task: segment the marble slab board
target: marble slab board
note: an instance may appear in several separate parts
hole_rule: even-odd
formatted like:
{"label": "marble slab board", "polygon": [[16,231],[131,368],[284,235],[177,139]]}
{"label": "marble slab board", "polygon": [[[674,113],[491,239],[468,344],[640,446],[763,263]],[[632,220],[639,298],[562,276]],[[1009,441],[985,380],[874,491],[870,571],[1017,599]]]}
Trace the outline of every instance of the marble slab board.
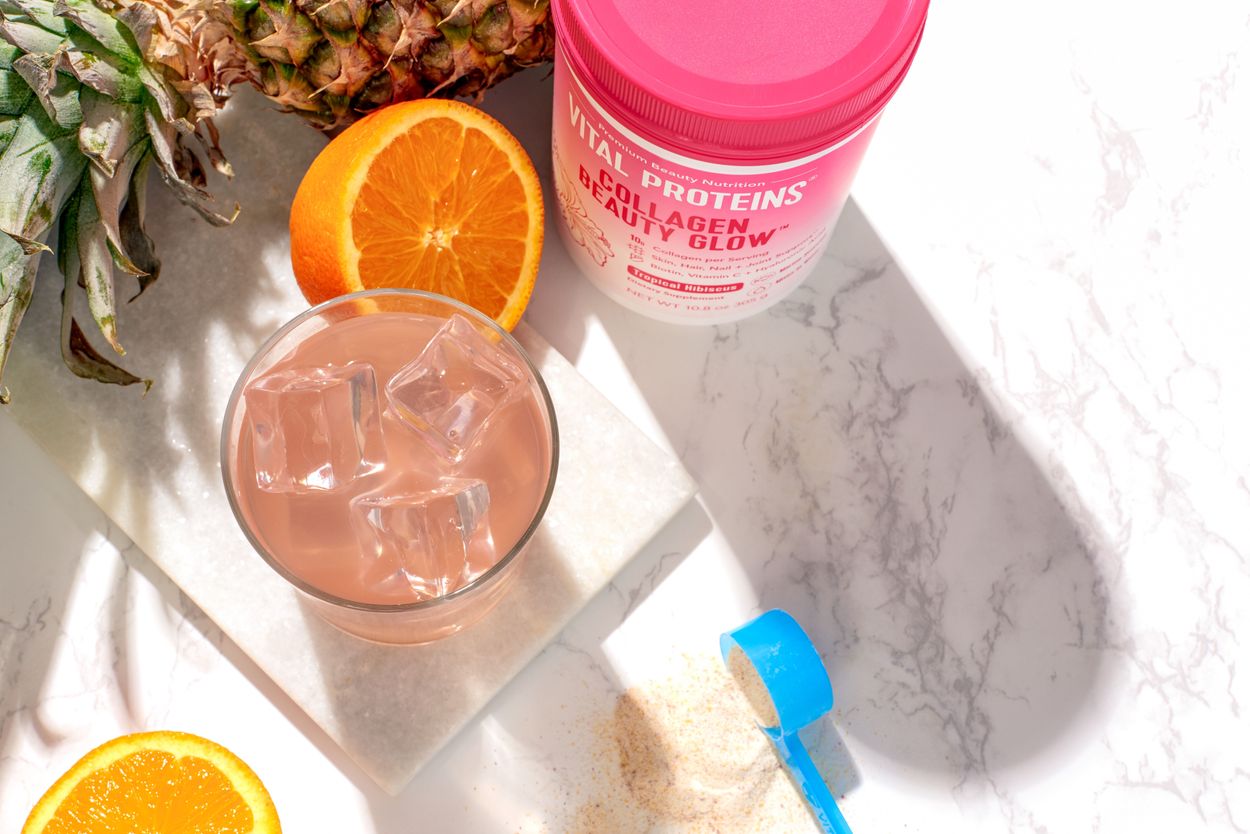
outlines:
{"label": "marble slab board", "polygon": [[[235,524],[222,488],[218,459],[218,427],[228,394],[243,365],[267,334],[305,307],[290,273],[285,231],[287,208],[300,174],[323,140],[298,121],[269,113],[255,96],[242,98],[231,111],[238,125],[265,123],[252,144],[236,143],[232,161],[239,176],[232,193],[246,208],[235,227],[213,231],[175,203],[164,189],[152,188],[152,226],[165,260],[165,275],[137,302],[120,310],[126,365],[156,381],[150,393],[81,381],[64,370],[56,346],[59,278],[49,257],[43,265],[36,296],[5,378],[14,395],[8,413],[221,628],[382,787],[393,794],[403,788],[432,755],[474,717],[688,501],[696,489],[680,464],[637,429],[536,332],[523,323],[515,333],[540,368],[556,405],[562,462],[553,499],[508,598],[483,621],[460,635],[426,647],[382,647],[347,637],[307,613],[284,581],[254,554]],[[118,296],[126,299],[133,288],[120,286]]]}

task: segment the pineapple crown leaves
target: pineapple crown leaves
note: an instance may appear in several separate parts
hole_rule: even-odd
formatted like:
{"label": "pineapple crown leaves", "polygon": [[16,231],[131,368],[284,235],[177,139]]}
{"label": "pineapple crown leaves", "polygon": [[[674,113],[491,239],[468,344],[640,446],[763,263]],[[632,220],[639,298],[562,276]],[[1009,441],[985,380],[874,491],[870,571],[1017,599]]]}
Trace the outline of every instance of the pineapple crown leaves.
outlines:
{"label": "pineapple crown leaves", "polygon": [[[117,384],[150,383],[118,367],[92,346],[73,315],[74,300],[80,291],[101,334],[119,356],[124,353],[117,334],[114,268],[135,277],[140,295],[159,275],[160,263],[144,227],[144,185],[153,165],[179,198],[216,226],[231,223],[239,208],[222,215],[213,207],[202,157],[217,171],[230,175],[211,116],[224,101],[230,84],[239,78],[238,59],[212,47],[222,39],[189,14],[191,7],[176,0],[99,5],[91,0],[0,0],[0,232],[0,375],[8,357],[18,325],[31,300],[40,255],[49,248],[42,242],[55,224],[58,232],[58,264],[64,276],[61,353],[70,370],[79,376]],[[7,401],[7,392],[0,385],[0,402]]]}

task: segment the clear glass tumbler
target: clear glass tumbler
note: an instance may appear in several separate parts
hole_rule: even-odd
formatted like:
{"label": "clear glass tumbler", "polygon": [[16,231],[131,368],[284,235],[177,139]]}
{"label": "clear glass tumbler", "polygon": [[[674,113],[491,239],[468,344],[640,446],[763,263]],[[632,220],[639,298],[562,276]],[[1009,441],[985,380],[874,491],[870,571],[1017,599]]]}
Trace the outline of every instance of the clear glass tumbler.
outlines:
{"label": "clear glass tumbler", "polygon": [[[420,291],[391,289],[361,292],[334,299],[300,314],[268,339],[244,368],[226,406],[221,437],[221,466],[227,496],[240,527],[255,550],[320,617],[345,632],[371,641],[393,644],[426,643],[448,636],[479,620],[498,603],[513,582],[521,559],[547,508],[555,483],[559,454],[556,418],[547,386],[519,343],[493,321],[454,299]],[[452,418],[465,447],[450,453],[437,417],[425,423],[403,415],[438,399],[426,389],[454,376],[422,370],[439,366],[430,356],[470,356],[474,385],[507,381],[507,400],[488,387],[450,393]],[[396,562],[390,555],[399,540],[405,553],[414,540],[429,546],[416,557],[439,562],[424,578],[409,559]],[[465,419],[483,400],[479,390],[501,399],[481,425]],[[426,400],[403,401],[414,377]],[[437,331],[450,353],[424,349]],[[489,493],[489,504],[475,500]]]}

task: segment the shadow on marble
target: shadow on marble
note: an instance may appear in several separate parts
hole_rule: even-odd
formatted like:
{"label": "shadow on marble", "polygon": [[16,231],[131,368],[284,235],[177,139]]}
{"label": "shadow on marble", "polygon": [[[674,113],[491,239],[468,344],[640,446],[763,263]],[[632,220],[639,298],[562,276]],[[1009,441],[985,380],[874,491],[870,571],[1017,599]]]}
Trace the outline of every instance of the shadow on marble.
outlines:
{"label": "shadow on marble", "polygon": [[73,584],[98,532],[94,528],[64,523],[64,519],[103,517],[87,497],[64,478],[53,477],[39,450],[7,416],[0,414],[0,446],[5,450],[4,475],[0,479],[0,501],[5,517],[26,519],[27,523],[13,529],[0,529],[0,663],[0,781],[5,777],[5,761],[23,726],[27,726],[45,743],[51,745],[66,735],[45,722],[38,706],[65,622]]}
{"label": "shadow on marble", "polygon": [[[779,306],[756,318],[715,328],[686,328],[651,322],[609,305],[597,304],[600,320],[673,447],[700,486],[703,499],[756,590],[761,608],[786,607],[806,625],[829,664],[838,701],[837,720],[856,748],[953,785],[984,778],[1052,751],[1098,708],[1106,681],[1106,630],[1116,608],[1092,556],[1102,544],[1080,508],[1065,506],[1026,444],[1016,436],[862,213],[850,203],[818,272]],[[562,249],[548,249],[548,268],[572,268]]]}
{"label": "shadow on marble", "polygon": [[[176,606],[177,590],[81,490],[37,450],[37,446],[6,417],[0,415],[0,442],[14,477],[0,478],[0,504],[7,517],[22,517],[23,524],[0,532],[0,739],[0,785],[34,771],[30,750],[46,752],[87,740],[103,741],[109,734],[143,729],[151,705],[133,683],[137,675],[135,646],[140,643],[132,618],[137,575],[143,574],[168,598],[171,612],[184,611],[190,621],[199,612]],[[24,781],[32,792],[15,802],[24,813],[57,775],[40,769],[38,778]],[[40,543],[37,551],[30,546],[31,539]]]}

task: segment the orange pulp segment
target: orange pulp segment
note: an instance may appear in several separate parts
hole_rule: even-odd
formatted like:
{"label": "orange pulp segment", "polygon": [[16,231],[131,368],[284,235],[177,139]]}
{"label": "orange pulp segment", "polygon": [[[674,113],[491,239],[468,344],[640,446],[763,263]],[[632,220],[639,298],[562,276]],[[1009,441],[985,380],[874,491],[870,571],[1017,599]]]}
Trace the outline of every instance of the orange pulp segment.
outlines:
{"label": "orange pulp segment", "polygon": [[281,834],[275,806],[256,774],[230,751],[215,743],[191,734],[161,731],[123,736],[103,744],[83,757],[47,791],[34,807],[22,830],[22,834],[129,834],[140,831],[155,834]]}
{"label": "orange pulp segment", "polygon": [[529,300],[537,273],[543,236],[542,189],[532,163],[519,143],[503,126],[477,108],[455,101],[431,99],[391,105],[356,123],[329,144],[310,167],[296,195],[291,214],[292,259],[298,281],[308,301],[317,303],[348,292],[387,287],[420,289],[445,295],[469,304],[510,330],[519,320]]}

